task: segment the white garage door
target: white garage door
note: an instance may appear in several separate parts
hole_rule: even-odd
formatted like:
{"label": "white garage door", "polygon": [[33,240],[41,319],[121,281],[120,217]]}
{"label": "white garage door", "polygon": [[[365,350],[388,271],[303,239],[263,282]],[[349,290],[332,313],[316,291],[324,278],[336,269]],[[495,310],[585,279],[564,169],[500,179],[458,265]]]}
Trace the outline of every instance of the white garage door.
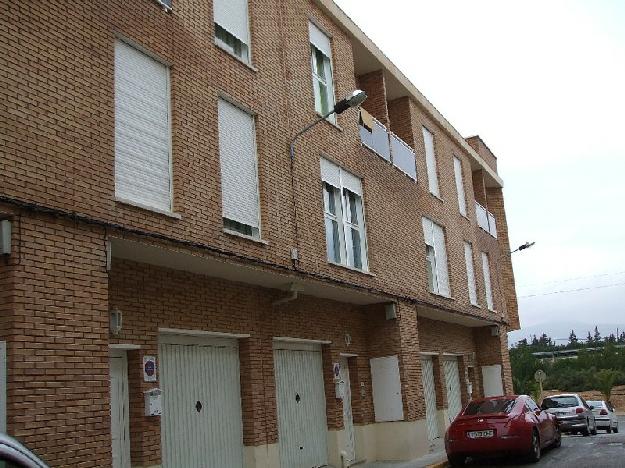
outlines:
{"label": "white garage door", "polygon": [[437,421],[437,415],[436,398],[434,382],[433,363],[431,358],[422,358],[422,376],[426,410],[426,419],[428,439],[432,440],[439,437],[439,433]]}
{"label": "white garage door", "polygon": [[448,408],[448,417],[450,422],[454,420],[461,410],[462,408],[459,376],[457,359],[447,359],[443,361],[444,371],[446,384]]}
{"label": "white garage door", "polygon": [[487,397],[496,396],[500,396],[504,394],[503,387],[501,365],[492,365],[490,366],[482,366],[482,371],[484,391],[484,396]]}
{"label": "white garage door", "polygon": [[166,468],[214,468],[241,468],[243,464],[242,422],[238,346],[237,341],[228,339],[210,339],[169,335],[162,335],[159,344],[163,412],[161,418],[162,465]]}
{"label": "white garage door", "polygon": [[321,348],[317,345],[299,344],[275,341],[274,349],[278,419],[279,451],[282,468],[309,468],[327,465],[327,427],[325,397],[323,380]]}

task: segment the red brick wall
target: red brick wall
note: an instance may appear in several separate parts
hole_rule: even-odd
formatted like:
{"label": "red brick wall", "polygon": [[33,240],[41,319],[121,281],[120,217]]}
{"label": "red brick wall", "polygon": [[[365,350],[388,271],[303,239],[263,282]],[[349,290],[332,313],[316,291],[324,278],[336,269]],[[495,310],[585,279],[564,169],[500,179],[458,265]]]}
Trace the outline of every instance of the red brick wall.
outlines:
{"label": "red brick wall", "polygon": [[497,159],[496,157],[480,137],[477,135],[472,137],[466,138],[467,143],[471,146],[486,163],[489,166],[497,173]]}
{"label": "red brick wall", "polygon": [[379,121],[388,128],[390,123],[389,120],[389,111],[387,107],[386,84],[383,70],[377,70],[357,77],[357,82],[358,88],[366,92],[368,98],[361,106]]}

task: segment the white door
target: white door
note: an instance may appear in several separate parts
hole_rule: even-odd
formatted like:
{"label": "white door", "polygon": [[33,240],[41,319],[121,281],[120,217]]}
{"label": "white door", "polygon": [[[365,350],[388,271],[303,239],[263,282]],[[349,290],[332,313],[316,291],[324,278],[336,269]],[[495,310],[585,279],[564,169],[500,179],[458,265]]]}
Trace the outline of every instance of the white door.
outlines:
{"label": "white door", "polygon": [[504,394],[503,387],[502,377],[501,372],[501,365],[492,365],[490,366],[482,366],[482,372],[484,391],[484,396],[487,397],[496,396],[500,396]]}
{"label": "white door", "polygon": [[352,410],[351,391],[350,377],[347,357],[342,357],[340,360],[340,379],[343,383],[343,418],[345,438],[345,447],[344,449],[347,455],[347,459],[348,463],[352,463],[356,460],[355,453],[355,440],[353,418]]}
{"label": "white door", "polygon": [[294,344],[275,341],[274,348],[278,420],[279,451],[282,468],[308,468],[327,465],[327,426],[321,350],[320,346],[298,344],[294,350]]}
{"label": "white door", "polygon": [[433,369],[433,363],[431,358],[422,358],[422,376],[424,392],[424,396],[426,409],[426,422],[428,439],[433,440],[439,437],[439,432],[437,420],[437,415],[436,398]]}
{"label": "white door", "polygon": [[238,343],[233,339],[211,339],[170,335],[162,335],[159,340],[162,398],[161,434],[162,464],[163,468],[241,468],[243,463],[242,419]]}
{"label": "white door", "polygon": [[112,456],[112,468],[123,468],[130,467],[130,447],[129,414],[128,379],[127,366],[127,358],[126,351],[112,350],[110,358],[110,396],[111,418]]}
{"label": "white door", "polygon": [[445,379],[446,383],[448,410],[448,417],[450,422],[453,421],[462,409],[461,398],[460,384],[457,359],[447,359],[443,361]]}

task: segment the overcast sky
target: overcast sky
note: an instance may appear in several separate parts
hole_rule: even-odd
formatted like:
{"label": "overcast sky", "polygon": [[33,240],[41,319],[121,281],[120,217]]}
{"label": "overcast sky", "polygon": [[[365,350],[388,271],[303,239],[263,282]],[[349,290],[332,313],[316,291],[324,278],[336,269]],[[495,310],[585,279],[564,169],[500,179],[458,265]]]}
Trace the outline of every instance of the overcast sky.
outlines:
{"label": "overcast sky", "polygon": [[[506,208],[512,246],[535,240],[535,247],[513,255],[522,327],[539,323],[572,320],[593,323],[625,323],[625,37],[625,0],[525,0],[511,1],[489,0],[388,0],[384,2],[363,0],[334,0],[342,8],[459,131],[463,136],[480,135],[498,158],[499,172],[504,180]],[[583,291],[545,294],[587,288]]]}

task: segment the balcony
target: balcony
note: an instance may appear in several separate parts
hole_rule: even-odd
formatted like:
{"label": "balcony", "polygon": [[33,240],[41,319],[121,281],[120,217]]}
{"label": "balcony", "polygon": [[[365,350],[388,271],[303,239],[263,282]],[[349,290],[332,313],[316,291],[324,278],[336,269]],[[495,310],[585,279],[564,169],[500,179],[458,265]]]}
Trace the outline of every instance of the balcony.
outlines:
{"label": "balcony", "polygon": [[477,202],[475,202],[476,215],[478,226],[490,234],[492,237],[497,238],[496,222],[494,216],[491,212],[487,211],[482,205]]}
{"label": "balcony", "polygon": [[372,123],[370,132],[363,124],[362,116],[359,127],[360,135],[362,144],[392,164],[407,175],[413,180],[417,180],[415,153],[413,149],[399,137],[390,131],[374,117],[368,116]]}

